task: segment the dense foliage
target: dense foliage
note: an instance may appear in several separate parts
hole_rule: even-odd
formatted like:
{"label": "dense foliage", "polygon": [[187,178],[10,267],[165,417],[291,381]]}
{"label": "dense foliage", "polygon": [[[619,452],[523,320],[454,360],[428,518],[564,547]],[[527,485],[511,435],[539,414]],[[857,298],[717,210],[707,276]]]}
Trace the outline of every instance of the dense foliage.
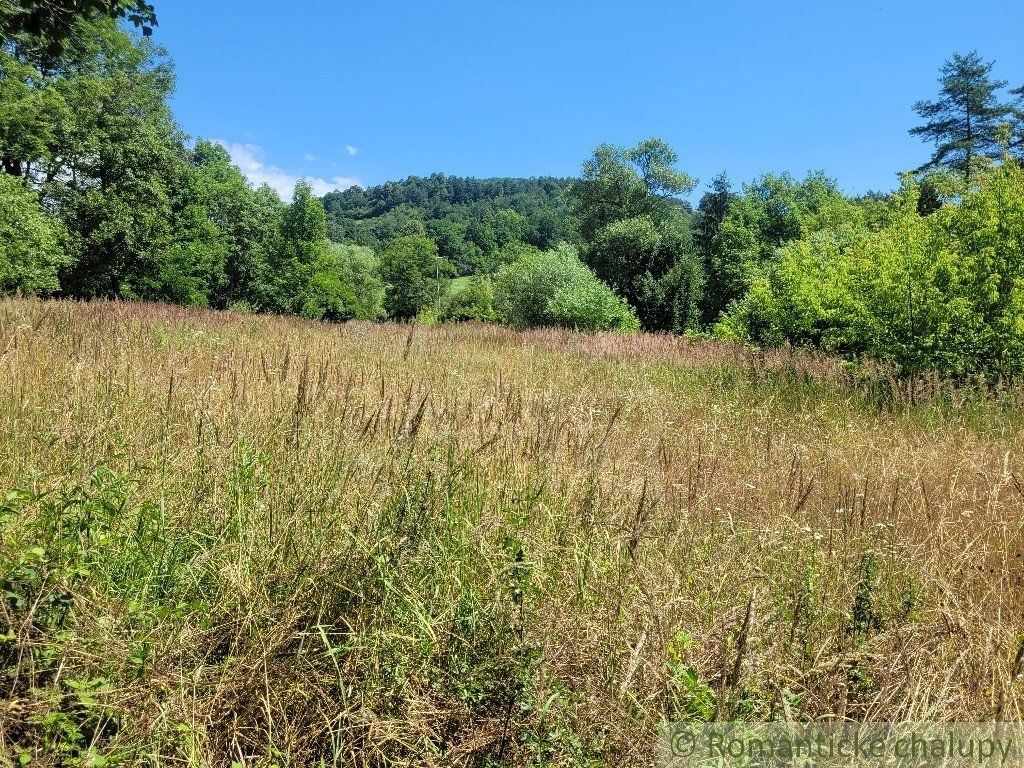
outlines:
{"label": "dense foliage", "polygon": [[498,252],[509,243],[522,242],[546,249],[572,236],[566,201],[562,194],[569,181],[555,178],[517,179],[513,178],[473,179],[435,174],[427,178],[414,177],[365,189],[354,187],[342,192],[332,192],[324,197],[332,239],[352,242],[380,250],[391,240],[405,236],[428,235],[436,242],[440,255],[453,264],[461,274],[472,274],[493,265]]}
{"label": "dense foliage", "polygon": [[[939,97],[914,104],[924,122],[910,132],[935,144],[935,152],[894,194],[849,198],[826,174],[767,174],[736,189],[723,175],[713,180],[694,209],[688,199],[698,183],[681,169],[678,154],[660,138],[649,138],[632,147],[600,146],[584,164],[580,179],[468,179],[438,175],[327,194],[321,201],[301,181],[286,204],[267,186],[255,190],[216,142],[187,140],[170,112],[174,73],[166,53],[147,38],[155,18],[152,6],[133,2],[51,4],[54,18],[44,18],[37,2],[4,3],[0,70],[0,292],[84,298],[110,297],[296,315],[336,322],[352,319],[502,322],[521,328],[551,324],[578,329],[714,334],[758,344],[815,346],[856,360],[882,360],[906,376],[930,369],[959,379],[981,373],[991,379],[1024,373],[1024,331],[1020,329],[1022,175],[1017,159],[1024,150],[1024,87],[1012,90],[976,52],[953,56],[941,69]],[[144,28],[141,34],[118,28],[120,18]]]}
{"label": "dense foliage", "polygon": [[428,237],[411,235],[394,240],[384,249],[381,259],[381,271],[386,289],[385,307],[389,316],[404,320],[412,319],[434,302],[435,309],[439,306],[445,284],[441,279],[449,276],[452,267],[439,255],[436,244]]}
{"label": "dense foliage", "polygon": [[0,289],[3,293],[46,294],[55,292],[58,288],[58,271],[63,262],[62,239],[66,236],[59,223],[40,208],[36,194],[22,185],[12,177],[0,174],[0,240],[3,249],[0,261]]}
{"label": "dense foliage", "polygon": [[879,221],[850,204],[827,227],[782,247],[772,265],[754,280],[750,291],[723,322],[720,330],[743,339],[773,344],[789,342],[815,345],[854,358],[869,357],[891,362],[903,373],[915,373],[931,368],[958,378],[980,371],[995,376],[1024,372],[1024,172],[1016,160],[1008,160],[1002,167],[987,173],[978,187],[969,191],[959,205],[948,205],[926,218],[918,214],[919,185],[909,183],[886,207]]}
{"label": "dense foliage", "polygon": [[49,55],[58,54],[66,45],[74,43],[75,36],[80,33],[80,22],[105,18],[130,20],[146,36],[152,35],[152,28],[157,22],[154,6],[142,0],[0,0],[0,41],[18,40],[22,45],[29,45],[40,54]]}
{"label": "dense foliage", "polygon": [[587,330],[635,330],[638,326],[637,318],[628,304],[597,278],[579,258],[575,250],[569,246],[562,246],[552,251],[526,253],[515,261],[502,267],[495,278],[494,301],[501,315],[514,327],[561,326]]}

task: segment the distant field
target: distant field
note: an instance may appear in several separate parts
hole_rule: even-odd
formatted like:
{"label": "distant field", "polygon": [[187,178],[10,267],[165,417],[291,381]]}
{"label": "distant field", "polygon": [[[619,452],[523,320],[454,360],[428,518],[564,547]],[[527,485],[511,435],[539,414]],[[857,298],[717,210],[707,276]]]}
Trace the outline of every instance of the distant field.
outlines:
{"label": "distant field", "polygon": [[460,276],[451,280],[449,284],[449,293],[454,294],[466,289],[471,283],[473,277],[467,276]]}
{"label": "distant field", "polygon": [[952,395],[905,406],[888,382],[855,381],[833,360],[661,336],[586,335],[477,326],[330,325],[156,305],[5,300],[0,306],[0,742],[0,763],[116,765],[650,765],[657,727],[665,719],[1023,720],[1024,520],[1019,408],[1011,391],[990,402]]}

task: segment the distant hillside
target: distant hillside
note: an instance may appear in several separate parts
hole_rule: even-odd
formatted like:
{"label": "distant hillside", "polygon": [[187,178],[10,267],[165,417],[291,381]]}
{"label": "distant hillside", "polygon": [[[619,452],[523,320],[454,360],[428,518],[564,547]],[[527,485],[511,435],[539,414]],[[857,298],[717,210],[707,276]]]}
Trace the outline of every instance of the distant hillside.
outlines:
{"label": "distant hillside", "polygon": [[436,240],[442,255],[451,260],[463,274],[476,271],[505,244],[518,240],[544,249],[572,236],[564,192],[572,180],[551,177],[474,179],[435,174],[426,178],[414,177],[365,189],[356,187],[326,195],[323,200],[327,212],[330,238],[340,242],[352,242],[378,249],[393,238],[411,234],[426,234]]}

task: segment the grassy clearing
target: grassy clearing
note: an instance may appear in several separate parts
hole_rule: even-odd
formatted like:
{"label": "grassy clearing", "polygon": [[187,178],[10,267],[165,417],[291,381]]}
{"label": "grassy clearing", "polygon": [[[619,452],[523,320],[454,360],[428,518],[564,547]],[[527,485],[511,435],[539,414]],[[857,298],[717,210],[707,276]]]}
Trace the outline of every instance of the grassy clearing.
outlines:
{"label": "grassy clearing", "polygon": [[734,346],[668,337],[519,333],[495,327],[338,326],[150,305],[9,301],[0,305],[0,571],[0,762],[45,765],[646,765],[653,759],[657,723],[665,718],[1022,719],[1024,548],[1018,411],[1005,403],[940,399],[918,406],[890,406],[882,388],[851,382],[837,363],[780,352],[754,356]]}
{"label": "grassy clearing", "polygon": [[471,276],[460,276],[450,280],[449,285],[449,294],[454,294],[466,289],[471,284],[472,278]]}

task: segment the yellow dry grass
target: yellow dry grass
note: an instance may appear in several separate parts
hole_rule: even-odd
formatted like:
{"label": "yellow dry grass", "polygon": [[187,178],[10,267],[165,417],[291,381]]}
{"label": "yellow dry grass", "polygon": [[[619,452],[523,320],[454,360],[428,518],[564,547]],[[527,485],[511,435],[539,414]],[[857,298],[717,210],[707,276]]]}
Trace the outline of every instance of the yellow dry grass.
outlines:
{"label": "yellow dry grass", "polygon": [[0,489],[13,491],[0,515],[0,574],[6,593],[0,621],[0,755],[55,766],[79,758],[148,765],[491,764],[648,765],[654,756],[656,726],[665,718],[1022,720],[1024,554],[1019,419],[1009,399],[943,398],[910,407],[845,374],[837,362],[786,352],[755,354],[729,345],[662,337],[512,331],[495,327],[338,326],[153,305],[7,300],[0,307]]}

